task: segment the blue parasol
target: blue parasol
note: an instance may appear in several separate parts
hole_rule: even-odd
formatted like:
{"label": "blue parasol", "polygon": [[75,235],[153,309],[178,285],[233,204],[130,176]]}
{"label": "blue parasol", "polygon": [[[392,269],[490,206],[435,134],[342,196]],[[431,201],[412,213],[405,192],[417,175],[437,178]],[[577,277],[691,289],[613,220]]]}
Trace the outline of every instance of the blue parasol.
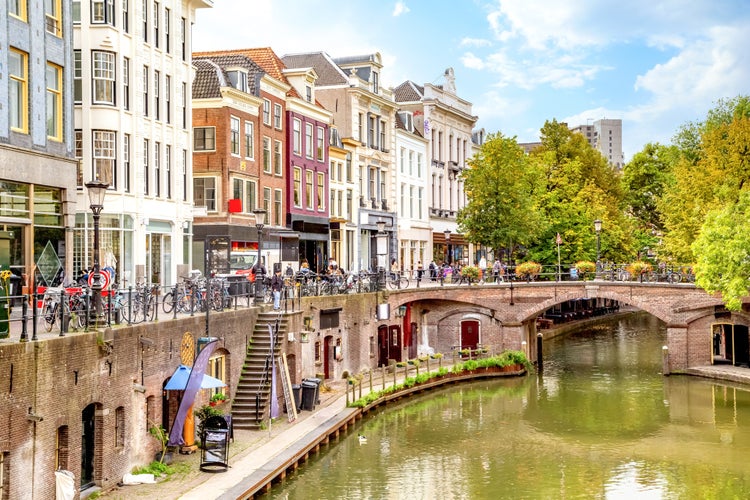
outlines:
{"label": "blue parasol", "polygon": [[[190,367],[180,364],[168,381],[164,388],[166,390],[185,390],[191,371]],[[219,379],[204,374],[200,389],[210,389],[224,387],[227,385]]]}

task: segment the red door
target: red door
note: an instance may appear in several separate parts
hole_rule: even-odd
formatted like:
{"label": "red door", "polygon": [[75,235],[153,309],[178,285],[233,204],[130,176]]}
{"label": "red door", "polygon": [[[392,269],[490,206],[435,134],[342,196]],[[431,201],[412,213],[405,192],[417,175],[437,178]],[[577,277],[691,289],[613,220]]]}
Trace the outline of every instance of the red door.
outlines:
{"label": "red door", "polygon": [[324,349],[323,353],[324,357],[324,378],[327,379],[331,378],[330,369],[330,361],[332,357],[332,336],[326,336],[324,339]]}
{"label": "red door", "polygon": [[389,344],[388,331],[388,327],[384,325],[378,327],[378,366],[387,366],[388,362],[388,350]]}
{"label": "red door", "polygon": [[402,359],[402,352],[401,329],[398,325],[391,325],[389,328],[389,359],[393,359],[397,362],[400,362]]}
{"label": "red door", "polygon": [[461,349],[469,349],[476,350],[479,343],[479,322],[476,320],[466,320],[461,322]]}

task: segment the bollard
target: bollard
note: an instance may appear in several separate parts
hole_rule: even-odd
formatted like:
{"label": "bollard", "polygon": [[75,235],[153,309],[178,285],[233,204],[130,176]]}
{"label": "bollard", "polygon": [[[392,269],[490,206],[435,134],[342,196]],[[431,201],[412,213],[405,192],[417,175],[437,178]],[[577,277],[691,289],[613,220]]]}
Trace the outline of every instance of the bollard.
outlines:
{"label": "bollard", "polygon": [[669,360],[669,352],[668,345],[667,347],[666,345],[662,347],[663,367],[663,375],[670,375]]}
{"label": "bollard", "polygon": [[396,385],[397,373],[397,367],[398,366],[394,365],[393,376],[393,383],[394,387]]}
{"label": "bollard", "polygon": [[537,365],[540,372],[543,370],[543,357],[542,353],[543,343],[543,334],[538,332],[537,337]]}
{"label": "bollard", "polygon": [[369,391],[372,392],[373,390],[373,381],[372,370],[369,370]]}
{"label": "bollard", "polygon": [[27,342],[28,340],[27,322],[28,318],[28,297],[24,295],[22,305],[22,330],[20,338],[20,342]]}
{"label": "bollard", "polygon": [[382,384],[382,390],[385,390],[386,382],[386,370],[384,364],[382,367],[381,365]]}
{"label": "bollard", "polygon": [[66,297],[65,296],[65,290],[66,289],[62,288],[60,294],[60,302],[59,306],[60,312],[60,332],[59,336],[65,336],[67,329],[67,325],[65,321],[65,308],[64,306]]}
{"label": "bollard", "polygon": [[348,407],[350,402],[349,395],[349,387],[350,383],[349,380],[347,380],[346,385],[346,407]]}
{"label": "bollard", "polygon": [[358,378],[359,395],[359,399],[363,398],[362,397],[362,379],[360,378]]}
{"label": "bollard", "polygon": [[32,306],[32,320],[33,318],[32,325],[32,341],[38,341],[37,332],[37,324],[39,313],[37,301],[38,299],[38,293],[32,293],[31,296],[33,301]]}

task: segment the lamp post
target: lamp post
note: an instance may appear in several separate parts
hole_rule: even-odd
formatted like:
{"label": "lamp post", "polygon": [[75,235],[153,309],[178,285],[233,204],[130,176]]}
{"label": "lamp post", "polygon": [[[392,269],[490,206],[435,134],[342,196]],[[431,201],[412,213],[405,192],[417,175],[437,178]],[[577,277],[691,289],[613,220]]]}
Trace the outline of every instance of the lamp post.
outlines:
{"label": "lamp post", "polygon": [[386,256],[387,256],[387,234],[385,231],[385,226],[386,224],[384,220],[378,220],[376,223],[378,230],[376,236],[376,250],[378,262],[378,290],[381,290],[385,288]]}
{"label": "lamp post", "polygon": [[445,230],[444,233],[445,238],[446,252],[445,263],[451,264],[450,263],[450,251],[449,244],[450,240],[451,230]]}
{"label": "lamp post", "polygon": [[110,184],[97,180],[85,184],[89,194],[90,208],[93,212],[94,234],[93,250],[94,254],[91,285],[94,317],[94,322],[97,323],[101,312],[101,293],[103,286],[101,279],[99,256],[99,246],[100,242],[99,235],[99,221],[107,188]]}
{"label": "lamp post", "polygon": [[600,252],[600,235],[602,227],[602,222],[599,218],[594,221],[594,226],[596,234],[597,239],[596,258],[596,279],[600,278],[601,271]]}
{"label": "lamp post", "polygon": [[[266,210],[257,207],[253,212],[255,216],[255,226],[257,231],[258,245],[258,257],[255,269],[260,270],[261,264],[262,229],[263,230],[265,224]],[[262,277],[260,282],[258,274],[256,272],[255,285],[255,300],[257,304],[263,300]]]}

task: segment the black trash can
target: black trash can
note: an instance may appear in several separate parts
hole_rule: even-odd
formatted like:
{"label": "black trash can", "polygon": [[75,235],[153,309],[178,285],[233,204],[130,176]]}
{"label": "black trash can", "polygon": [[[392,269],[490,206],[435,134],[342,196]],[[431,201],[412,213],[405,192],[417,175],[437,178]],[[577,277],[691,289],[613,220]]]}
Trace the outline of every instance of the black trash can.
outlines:
{"label": "black trash can", "polygon": [[307,382],[310,383],[315,384],[314,399],[314,404],[319,405],[320,403],[320,385],[322,382],[322,380],[317,378],[305,378],[307,379],[303,379],[303,383]]}
{"label": "black trash can", "polygon": [[300,384],[293,384],[292,387],[293,400],[294,402],[295,408],[298,412],[301,408],[302,400],[302,389]]}
{"label": "black trash can", "polygon": [[303,380],[301,387],[302,396],[300,409],[310,411],[314,410],[316,399],[316,391],[317,387],[315,383]]}

